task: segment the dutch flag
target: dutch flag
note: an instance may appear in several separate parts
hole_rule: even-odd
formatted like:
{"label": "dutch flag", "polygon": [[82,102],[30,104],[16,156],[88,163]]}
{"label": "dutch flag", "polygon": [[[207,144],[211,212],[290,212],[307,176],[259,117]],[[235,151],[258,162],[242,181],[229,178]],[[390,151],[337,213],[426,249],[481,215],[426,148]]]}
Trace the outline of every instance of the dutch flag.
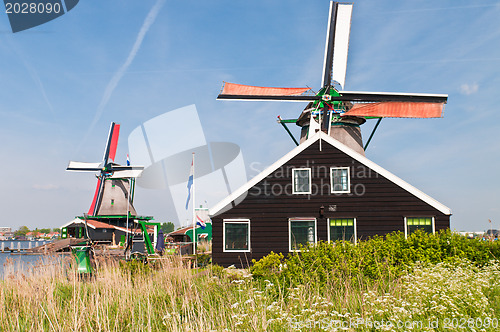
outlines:
{"label": "dutch flag", "polygon": [[129,154],[127,154],[126,165],[128,166],[132,165],[130,163]]}
{"label": "dutch flag", "polygon": [[191,188],[193,184],[194,178],[194,161],[192,161],[190,172],[187,184],[188,191],[188,195],[186,203],[186,209],[187,211],[188,207],[191,195]]}
{"label": "dutch flag", "polygon": [[198,225],[203,229],[207,228],[206,227],[206,223],[198,216],[197,217],[197,225]]}

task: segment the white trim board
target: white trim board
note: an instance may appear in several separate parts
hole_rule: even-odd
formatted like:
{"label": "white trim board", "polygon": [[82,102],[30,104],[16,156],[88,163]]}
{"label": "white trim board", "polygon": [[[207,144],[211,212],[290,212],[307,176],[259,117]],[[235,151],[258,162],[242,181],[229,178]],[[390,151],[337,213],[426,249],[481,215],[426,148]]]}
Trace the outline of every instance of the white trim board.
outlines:
{"label": "white trim board", "polygon": [[264,179],[277,169],[319,140],[328,143],[359,162],[400,187],[408,192],[436,209],[447,216],[452,214],[451,209],[411,185],[367,158],[328,135],[320,131],[292,150],[245,184],[236,190],[209,210],[210,216],[215,216],[223,209]]}
{"label": "white trim board", "polygon": [[[332,194],[339,193],[349,193],[351,192],[350,179],[351,176],[350,171],[350,167],[330,167],[330,193],[334,193]],[[334,178],[332,175],[332,171],[335,170],[341,170],[343,169],[347,169],[347,190],[334,190],[334,186],[335,187],[333,182]]]}
{"label": "white trim board", "polygon": [[67,227],[72,224],[75,223],[83,223],[83,220],[79,218],[76,218],[59,227],[61,229]]}
{"label": "white trim board", "polygon": [[[61,228],[67,228],[69,225],[74,224],[80,224],[85,225],[85,219],[75,218],[75,219],[71,221],[60,227]],[[96,227],[90,223],[87,223],[87,226],[93,229],[96,229]]]}
{"label": "white trim board", "polygon": [[[292,194],[294,195],[307,194],[311,194],[312,192],[312,173],[311,168],[293,168],[292,171]],[[295,191],[296,185],[296,180],[295,175],[296,171],[304,171],[302,170],[308,171],[308,183],[309,181],[308,190],[306,191]]]}

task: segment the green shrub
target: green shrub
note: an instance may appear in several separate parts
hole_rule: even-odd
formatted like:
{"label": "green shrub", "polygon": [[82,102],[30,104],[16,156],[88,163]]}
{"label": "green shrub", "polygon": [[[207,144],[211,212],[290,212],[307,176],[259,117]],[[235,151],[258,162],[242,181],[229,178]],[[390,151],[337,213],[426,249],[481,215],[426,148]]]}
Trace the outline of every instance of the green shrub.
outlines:
{"label": "green shrub", "polygon": [[396,232],[383,236],[376,236],[364,241],[360,241],[355,245],[350,242],[338,241],[334,243],[320,242],[313,246],[302,248],[301,252],[290,253],[285,259],[284,254],[272,252],[258,261],[253,260],[251,271],[255,279],[279,279],[284,285],[315,284],[336,284],[346,280],[358,282],[371,281],[389,281],[402,276],[417,262],[435,264],[443,262],[451,262],[460,259],[466,259],[479,267],[488,265],[491,260],[496,260],[500,255],[500,241],[493,242],[470,239],[447,230],[434,234],[430,234],[420,231],[410,234],[406,240],[403,232]]}
{"label": "green shrub", "polygon": [[213,276],[215,276],[219,278],[221,278],[225,276],[224,269],[222,266],[215,264],[211,264],[209,267],[211,272]]}
{"label": "green shrub", "polygon": [[250,271],[254,277],[268,279],[274,276],[282,270],[283,268],[284,255],[281,253],[277,253],[271,252],[270,254],[264,257],[257,262],[254,258],[252,261],[252,266],[250,267]]}

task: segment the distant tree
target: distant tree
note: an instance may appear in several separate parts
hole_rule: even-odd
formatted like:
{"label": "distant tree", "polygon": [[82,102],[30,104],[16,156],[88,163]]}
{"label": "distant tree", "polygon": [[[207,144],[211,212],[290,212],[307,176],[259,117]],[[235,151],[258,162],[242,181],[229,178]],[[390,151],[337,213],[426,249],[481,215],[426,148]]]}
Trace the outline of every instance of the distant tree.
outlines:
{"label": "distant tree", "polygon": [[59,232],[62,230],[59,228],[52,228],[52,232]]}
{"label": "distant tree", "polygon": [[30,230],[27,226],[21,226],[18,230],[14,232],[14,235],[17,236],[26,236],[27,233],[31,231]]}
{"label": "distant tree", "polygon": [[46,234],[51,232],[51,229],[49,228],[44,228],[40,229],[35,230],[39,232],[39,233],[43,233]]}
{"label": "distant tree", "polygon": [[162,232],[166,234],[171,232],[175,230],[175,225],[171,222],[166,222],[161,225]]}

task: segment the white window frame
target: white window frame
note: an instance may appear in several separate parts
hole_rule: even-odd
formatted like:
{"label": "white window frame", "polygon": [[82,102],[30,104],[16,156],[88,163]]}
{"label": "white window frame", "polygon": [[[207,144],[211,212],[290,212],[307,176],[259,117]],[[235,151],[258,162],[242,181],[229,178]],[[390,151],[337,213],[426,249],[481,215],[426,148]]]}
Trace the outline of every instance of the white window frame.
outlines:
{"label": "white window frame", "polygon": [[347,217],[332,217],[330,218],[326,218],[327,220],[327,232],[328,240],[329,244],[331,241],[330,232],[330,219],[352,219],[354,220],[353,224],[354,228],[354,244],[357,244],[357,218]]}
{"label": "white window frame", "polygon": [[[296,168],[292,169],[292,193],[295,194],[311,194],[312,192],[312,183],[311,168]],[[308,171],[309,179],[309,190],[306,192],[296,192],[295,189],[295,172],[301,170],[306,170]]]}
{"label": "white window frame", "polygon": [[432,217],[428,216],[407,216],[409,217],[404,217],[404,228],[405,238],[406,240],[408,236],[407,219],[408,218],[431,218],[432,232],[432,234],[435,234],[435,218],[433,215]]}
{"label": "white window frame", "polygon": [[292,249],[292,240],[291,238],[292,234],[291,227],[291,223],[294,221],[314,221],[314,243],[316,246],[317,240],[317,219],[312,217],[295,217],[293,218],[289,218],[288,221],[288,228],[289,232],[288,236],[289,246],[289,252],[298,252],[302,251],[298,249],[296,250]]}
{"label": "white window frame", "polygon": [[[331,193],[349,193],[351,192],[350,187],[350,168],[348,167],[330,167],[330,177]],[[333,170],[343,170],[341,169],[346,169],[347,171],[347,190],[334,190],[334,185],[333,181],[334,179],[332,173]]]}
{"label": "white window frame", "polygon": [[[223,252],[251,252],[251,241],[250,234],[251,236],[250,227],[250,219],[223,219]],[[245,249],[230,250],[226,250],[226,240],[225,235],[226,223],[244,223],[248,224],[248,249],[244,250]]]}

